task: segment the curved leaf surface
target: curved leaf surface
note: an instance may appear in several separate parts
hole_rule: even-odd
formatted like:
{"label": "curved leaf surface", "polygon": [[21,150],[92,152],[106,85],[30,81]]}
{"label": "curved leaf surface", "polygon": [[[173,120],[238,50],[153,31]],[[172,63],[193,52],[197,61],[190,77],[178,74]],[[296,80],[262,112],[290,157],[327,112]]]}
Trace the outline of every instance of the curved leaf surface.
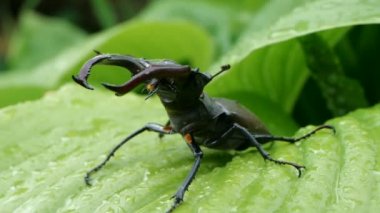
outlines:
{"label": "curved leaf surface", "polygon": [[[172,204],[170,198],[190,169],[193,158],[182,139],[177,136],[167,136],[161,142],[156,134],[148,133],[141,134],[123,147],[104,169],[93,175],[93,187],[85,187],[83,180],[84,173],[103,160],[107,152],[124,137],[149,121],[164,123],[166,119],[165,113],[157,99],[145,101],[140,97],[130,94],[121,98],[100,92],[92,92],[70,85],[58,91],[47,94],[40,100],[0,109],[0,205],[3,212],[25,211],[34,212],[101,212],[112,211],[135,212],[163,212]],[[362,212],[378,212],[380,200],[379,158],[380,143],[380,105],[367,109],[359,110],[341,118],[337,118],[327,122],[337,128],[337,135],[333,134],[329,131],[321,131],[308,139],[294,145],[279,143],[267,148],[273,157],[297,162],[307,167],[302,177],[298,179],[296,171],[292,168],[263,161],[262,157],[253,149],[235,153],[205,150],[205,156],[200,171],[185,197],[185,202],[175,212],[232,212],[272,212],[276,211],[287,212],[341,212],[345,211]],[[297,132],[298,137],[314,128],[310,126]]]}

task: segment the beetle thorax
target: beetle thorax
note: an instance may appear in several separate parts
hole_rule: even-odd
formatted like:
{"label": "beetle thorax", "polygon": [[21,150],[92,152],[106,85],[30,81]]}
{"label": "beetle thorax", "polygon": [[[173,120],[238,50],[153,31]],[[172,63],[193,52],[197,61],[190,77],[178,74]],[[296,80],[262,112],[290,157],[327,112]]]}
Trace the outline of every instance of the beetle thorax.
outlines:
{"label": "beetle thorax", "polygon": [[199,104],[199,98],[202,96],[204,87],[207,83],[208,78],[204,74],[197,72],[192,72],[190,75],[185,77],[172,79],[161,79],[158,85],[157,94],[161,100],[164,106],[169,109],[176,110],[186,109],[197,107]]}

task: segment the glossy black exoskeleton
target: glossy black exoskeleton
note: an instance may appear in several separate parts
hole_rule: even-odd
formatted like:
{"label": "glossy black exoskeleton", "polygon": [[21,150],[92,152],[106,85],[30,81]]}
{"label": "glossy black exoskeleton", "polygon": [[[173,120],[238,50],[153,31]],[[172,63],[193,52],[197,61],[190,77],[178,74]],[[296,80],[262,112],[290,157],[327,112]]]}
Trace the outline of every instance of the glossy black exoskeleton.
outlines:
{"label": "glossy black exoskeleton", "polygon": [[186,65],[181,65],[169,60],[149,60],[123,55],[99,53],[83,65],[78,76],[72,76],[76,82],[88,89],[94,89],[86,82],[92,67],[97,64],[103,64],[120,66],[129,70],[132,74],[132,78],[123,85],[117,85],[103,84],[106,88],[115,92],[118,96],[127,93],[141,83],[145,83],[149,92],[148,97],[157,94],[166,110],[170,121],[165,126],[154,123],[149,123],[131,134],[110,151],[105,160],[86,174],[85,179],[86,184],[90,186],[90,176],[104,166],[119,148],[132,138],[145,131],[158,132],[161,136],[165,134],[181,134],[194,155],[195,159],[192,169],[173,197],[175,201],[168,212],[173,211],[183,200],[185,192],[194,178],[200,165],[203,154],[200,146],[216,149],[231,150],[243,150],[254,146],[265,159],[280,164],[289,165],[297,169],[299,178],[304,166],[291,162],[274,159],[262,148],[262,144],[272,141],[283,141],[293,143],[308,137],[318,131],[325,128],[334,130],[333,126],[323,125],[318,127],[304,136],[298,138],[280,137],[271,135],[262,122],[252,113],[234,101],[226,99],[210,97],[203,92],[204,87],[218,74],[230,68],[228,64],[223,66],[220,72],[213,76],[201,72],[197,69],[193,69]]}

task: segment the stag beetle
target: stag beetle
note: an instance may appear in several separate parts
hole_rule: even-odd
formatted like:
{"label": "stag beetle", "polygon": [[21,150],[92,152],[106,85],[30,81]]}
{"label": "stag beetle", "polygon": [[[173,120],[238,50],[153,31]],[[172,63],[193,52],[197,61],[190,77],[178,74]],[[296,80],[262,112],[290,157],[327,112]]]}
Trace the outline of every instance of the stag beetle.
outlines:
{"label": "stag beetle", "polygon": [[306,138],[322,129],[330,129],[335,132],[334,126],[323,125],[298,138],[272,136],[262,122],[252,113],[234,101],[226,99],[210,97],[203,92],[204,87],[214,78],[221,73],[229,69],[229,65],[222,66],[221,70],[213,76],[191,68],[187,65],[182,65],[170,60],[148,60],[125,55],[99,53],[83,65],[78,76],[73,76],[73,80],[87,89],[93,89],[87,81],[91,68],[97,64],[115,65],[128,69],[132,74],[132,79],[121,85],[114,85],[103,83],[106,88],[115,92],[119,96],[129,92],[141,83],[145,82],[149,97],[157,93],[169,117],[169,122],[165,125],[149,123],[131,134],[114,147],[103,162],[88,172],[85,177],[85,183],[91,186],[90,179],[91,175],[99,170],[107,163],[117,150],[134,137],[145,131],[152,131],[160,134],[160,136],[168,134],[181,134],[189,147],[195,158],[193,165],[188,175],[173,197],[174,201],[168,212],[172,212],[183,200],[185,193],[195,176],[200,165],[203,154],[200,146],[214,149],[231,150],[243,150],[254,146],[265,160],[284,165],[289,165],[297,169],[299,178],[305,167],[296,163],[274,159],[263,149],[262,145],[271,141],[281,141],[293,143]]}

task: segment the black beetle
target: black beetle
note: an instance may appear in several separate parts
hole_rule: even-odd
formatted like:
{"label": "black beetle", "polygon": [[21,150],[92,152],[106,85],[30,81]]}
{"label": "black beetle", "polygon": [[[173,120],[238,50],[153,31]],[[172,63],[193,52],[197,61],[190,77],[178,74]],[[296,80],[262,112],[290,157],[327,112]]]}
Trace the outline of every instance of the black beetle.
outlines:
{"label": "black beetle", "polygon": [[131,134],[113,148],[104,161],[87,173],[85,177],[86,184],[90,186],[90,176],[105,165],[118,149],[135,136],[145,131],[151,131],[159,133],[160,137],[166,134],[181,134],[194,155],[195,159],[192,169],[173,197],[175,201],[168,212],[172,211],[182,202],[186,191],[197,173],[203,154],[199,145],[214,149],[231,150],[243,150],[254,146],[265,160],[269,160],[278,164],[289,165],[297,169],[299,178],[304,166],[291,162],[274,159],[262,148],[262,144],[272,141],[283,141],[293,143],[308,137],[322,129],[330,129],[336,132],[333,126],[323,125],[298,138],[280,137],[271,135],[261,121],[252,113],[234,101],[220,98],[212,98],[203,92],[204,87],[217,75],[230,68],[227,64],[215,75],[209,75],[201,72],[197,69],[193,69],[186,65],[182,65],[169,60],[148,60],[125,55],[111,54],[99,54],[83,64],[79,76],[73,76],[74,81],[88,89],[94,89],[86,82],[92,67],[97,64],[103,64],[120,66],[128,69],[132,74],[132,78],[122,85],[103,84],[106,88],[115,92],[119,96],[127,93],[141,83],[145,83],[149,92],[148,97],[154,94],[158,95],[168,114],[169,121],[165,126],[154,123],[149,123]]}

